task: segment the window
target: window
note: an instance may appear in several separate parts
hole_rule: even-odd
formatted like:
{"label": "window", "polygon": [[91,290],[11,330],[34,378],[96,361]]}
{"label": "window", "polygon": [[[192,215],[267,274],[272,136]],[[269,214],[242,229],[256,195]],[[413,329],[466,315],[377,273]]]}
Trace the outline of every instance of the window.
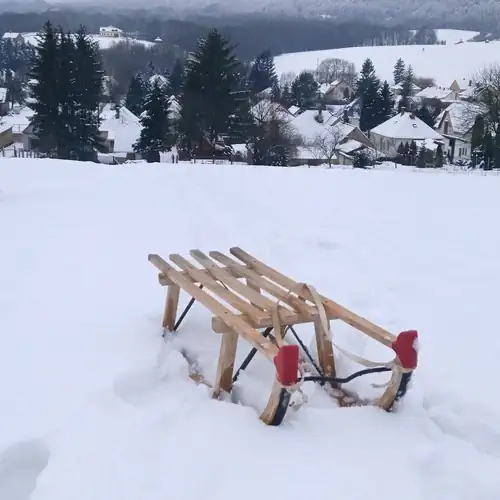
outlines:
{"label": "window", "polygon": [[450,122],[446,121],[444,123],[444,132],[442,133],[446,134],[448,133],[449,127],[449,123]]}

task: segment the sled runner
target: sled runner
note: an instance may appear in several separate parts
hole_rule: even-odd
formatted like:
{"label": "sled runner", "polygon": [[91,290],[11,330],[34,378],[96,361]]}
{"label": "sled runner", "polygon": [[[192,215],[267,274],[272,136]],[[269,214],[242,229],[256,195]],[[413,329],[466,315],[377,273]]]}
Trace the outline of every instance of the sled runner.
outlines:
{"label": "sled runner", "polygon": [[[190,255],[201,267],[196,266],[179,254],[169,255],[170,263],[154,253],[147,258],[160,271],[159,284],[168,287],[163,322],[164,332],[177,330],[196,300],[212,312],[212,330],[221,336],[220,352],[215,380],[211,385],[192,365],[189,356],[185,356],[191,369],[191,378],[212,387],[213,397],[218,398],[224,393],[230,393],[234,382],[258,352],[275,364],[276,376],[268,403],[260,418],[268,425],[279,425],[293,404],[292,396],[301,390],[302,384],[308,381],[319,382],[341,406],[374,404],[390,412],[394,403],[405,395],[412,374],[417,365],[416,330],[405,331],[396,336],[317,292],[311,285],[297,282],[260,261],[238,247],[230,248],[231,257],[215,250],[206,255],[199,250],[191,250]],[[374,363],[344,351],[333,343],[330,325],[331,320],[342,321],[393,350],[396,356],[391,363]],[[366,402],[348,393],[342,385],[359,376],[384,371],[391,372],[391,377],[382,395],[374,401]],[[367,368],[344,378],[338,377],[335,369],[334,348]],[[296,324],[311,324],[314,329],[318,356],[316,361],[293,329]],[[254,346],[240,368],[234,373],[236,350],[239,336]],[[180,290],[185,291],[191,298],[185,310],[176,321]],[[286,343],[285,336],[289,331],[294,335],[298,344]],[[316,375],[309,374],[304,361],[314,368]]]}

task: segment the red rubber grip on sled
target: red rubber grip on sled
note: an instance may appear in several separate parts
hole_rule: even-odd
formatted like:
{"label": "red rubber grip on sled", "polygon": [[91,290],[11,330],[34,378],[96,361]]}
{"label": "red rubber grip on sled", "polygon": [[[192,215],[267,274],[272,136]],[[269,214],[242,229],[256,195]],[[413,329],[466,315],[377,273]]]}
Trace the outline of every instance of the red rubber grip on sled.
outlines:
{"label": "red rubber grip on sled", "polygon": [[274,358],[274,363],[277,373],[277,377],[280,383],[285,386],[293,385],[298,379],[299,355],[299,347],[296,345],[285,345],[279,349],[278,353]]}
{"label": "red rubber grip on sled", "polygon": [[408,330],[400,333],[392,344],[392,348],[396,354],[403,368],[408,369],[414,369],[417,367],[418,359],[417,345],[418,337],[418,332],[415,330]]}

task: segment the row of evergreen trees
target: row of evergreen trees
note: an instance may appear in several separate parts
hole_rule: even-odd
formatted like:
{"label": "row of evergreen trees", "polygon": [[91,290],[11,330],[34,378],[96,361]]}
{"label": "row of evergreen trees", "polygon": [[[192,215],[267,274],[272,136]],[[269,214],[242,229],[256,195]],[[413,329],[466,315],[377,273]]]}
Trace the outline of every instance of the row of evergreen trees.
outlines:
{"label": "row of evergreen trees", "polygon": [[98,44],[88,35],[84,27],[80,26],[75,35],[55,27],[48,21],[39,35],[35,58],[29,75],[33,82],[30,89],[33,100],[32,106],[34,113],[32,123],[40,151],[50,156],[66,159],[72,158],[82,160],[95,158],[95,149],[101,146],[99,131],[99,105],[102,88],[103,75]]}

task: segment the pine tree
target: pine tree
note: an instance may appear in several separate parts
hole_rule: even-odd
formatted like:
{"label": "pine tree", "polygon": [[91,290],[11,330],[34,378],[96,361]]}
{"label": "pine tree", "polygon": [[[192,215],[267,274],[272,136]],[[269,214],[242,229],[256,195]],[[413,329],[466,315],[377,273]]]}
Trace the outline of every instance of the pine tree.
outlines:
{"label": "pine tree", "polygon": [[379,92],[380,87],[380,83],[375,73],[375,69],[371,60],[368,57],[363,64],[361,72],[357,84],[357,91],[358,95],[361,99],[361,109],[359,125],[361,130],[365,132],[370,130],[380,123],[380,109],[382,104]]}
{"label": "pine tree", "polygon": [[436,151],[435,157],[435,161],[434,163],[436,168],[442,168],[444,163],[444,158],[442,145],[438,144]]}
{"label": "pine tree", "polygon": [[419,148],[417,158],[417,167],[420,168],[425,168],[426,166],[426,153],[425,146],[423,145]]}
{"label": "pine tree", "polygon": [[169,79],[170,83],[170,87],[173,95],[177,97],[180,93],[183,84],[184,72],[184,68],[182,62],[177,58],[171,70]]}
{"label": "pine tree", "polygon": [[158,81],[155,80],[145,99],[145,109],[141,121],[143,128],[139,139],[134,145],[134,151],[138,152],[145,156],[148,163],[160,162],[160,153],[170,151],[175,142],[175,136],[173,132],[169,117],[169,100],[167,95],[160,86]]}
{"label": "pine tree", "polygon": [[392,116],[394,112],[394,101],[393,96],[387,81],[384,82],[380,90],[380,101],[379,112],[380,124],[387,120]]}
{"label": "pine tree", "polygon": [[435,121],[431,113],[426,105],[424,104],[419,108],[415,114],[421,120],[432,128],[434,128],[434,121]]}
{"label": "pine tree", "polygon": [[404,79],[405,72],[406,70],[404,61],[400,58],[399,58],[395,64],[393,73],[394,83],[396,85],[400,84]]}
{"label": "pine tree", "polygon": [[240,65],[234,54],[234,46],[214,28],[205,40],[199,40],[197,52],[191,55],[186,62],[186,71],[185,80],[180,98],[181,110],[181,116],[179,125],[184,141],[199,144],[204,136],[208,138],[213,148],[220,135],[227,132],[230,126],[235,126],[234,120],[236,112],[244,100],[248,98],[248,93],[240,87],[241,78]]}
{"label": "pine tree", "polygon": [[281,97],[280,101],[282,105],[288,109],[292,106],[293,99],[291,93],[290,86],[287,84],[285,84],[282,89],[281,92]]}
{"label": "pine tree", "polygon": [[73,94],[74,98],[76,127],[74,133],[78,143],[75,150],[76,155],[81,161],[97,159],[95,150],[102,150],[103,145],[99,130],[100,123],[99,106],[103,85],[103,73],[99,47],[98,43],[91,38],[84,27],[80,26],[76,33],[74,45],[75,71],[74,76],[75,80]]}
{"label": "pine tree", "polygon": [[400,112],[403,108],[408,111],[410,107],[410,98],[412,95],[413,86],[414,82],[414,75],[413,70],[411,64],[406,71],[404,77],[403,81],[401,83],[402,87],[401,94],[401,99],[399,102],[398,107]]}
{"label": "pine tree", "polygon": [[409,148],[409,155],[411,159],[411,164],[414,165],[418,152],[418,148],[415,141],[413,140],[410,145]]}
{"label": "pine tree", "polygon": [[38,148],[43,154],[56,155],[57,141],[61,128],[59,112],[59,102],[58,89],[56,84],[59,71],[59,62],[58,33],[50,22],[47,22],[37,37],[36,52],[29,78],[33,80],[30,91],[33,101],[31,105],[34,112],[32,123],[34,132],[37,137]]}
{"label": "pine tree", "polygon": [[317,98],[318,90],[319,86],[314,77],[313,73],[306,71],[302,71],[292,83],[290,90],[293,104],[302,109],[313,107]]}
{"label": "pine tree", "polygon": [[55,81],[58,89],[59,113],[59,119],[61,126],[57,136],[57,157],[61,159],[70,159],[74,150],[78,149],[78,125],[75,117],[76,113],[76,103],[78,96],[75,92],[76,75],[77,69],[76,67],[75,48],[71,32],[66,33],[59,27],[58,40],[58,72],[59,78]]}
{"label": "pine tree", "polygon": [[137,116],[140,116],[144,108],[144,103],[146,95],[147,90],[143,80],[140,74],[136,74],[136,75],[132,77],[127,93],[125,101],[125,106],[133,113]]}
{"label": "pine tree", "polygon": [[252,66],[248,77],[250,88],[250,93],[254,96],[267,89],[272,88],[275,83],[276,85],[278,80],[277,78],[274,60],[269,49],[267,49],[258,55]]}

